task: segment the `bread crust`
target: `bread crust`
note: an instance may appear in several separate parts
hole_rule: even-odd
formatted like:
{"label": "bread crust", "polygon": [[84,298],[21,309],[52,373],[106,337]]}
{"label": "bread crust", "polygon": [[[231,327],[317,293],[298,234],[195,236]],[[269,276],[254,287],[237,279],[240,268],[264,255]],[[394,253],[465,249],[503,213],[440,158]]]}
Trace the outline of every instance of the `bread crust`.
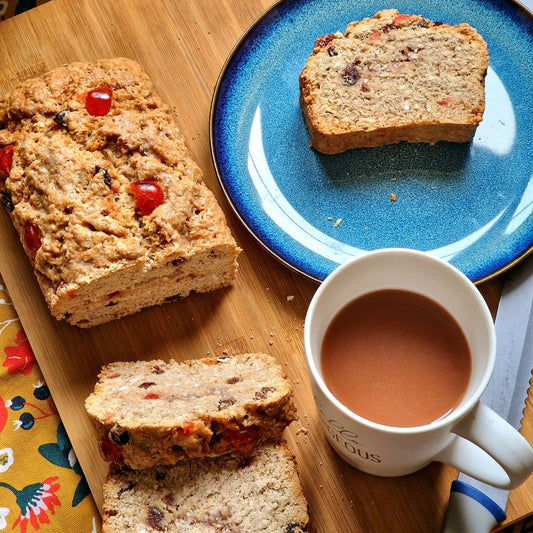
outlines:
{"label": "bread crust", "polygon": [[465,23],[454,26],[431,21],[418,15],[402,15],[396,9],[378,11],[373,17],[350,23],[343,34],[339,32],[317,38],[311,55],[299,76],[300,104],[312,147],[323,153],[336,154],[352,148],[380,146],[404,141],[434,144],[439,141],[469,142],[482,119],[485,106],[484,82],[489,62],[488,50],[485,42],[475,29]]}

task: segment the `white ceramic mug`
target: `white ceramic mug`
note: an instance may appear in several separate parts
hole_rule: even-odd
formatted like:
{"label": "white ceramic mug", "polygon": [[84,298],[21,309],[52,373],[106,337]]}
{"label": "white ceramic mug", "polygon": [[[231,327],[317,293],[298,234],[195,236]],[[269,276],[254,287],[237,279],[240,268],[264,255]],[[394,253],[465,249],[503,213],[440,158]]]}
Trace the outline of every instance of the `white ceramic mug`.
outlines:
{"label": "white ceramic mug", "polygon": [[[304,344],[313,393],[328,441],[339,455],[350,464],[367,473],[383,476],[400,476],[414,472],[434,461],[441,461],[479,480],[497,487],[511,489],[524,482],[533,470],[533,450],[525,438],[497,414],[479,401],[493,373],[495,357],[495,329],[489,309],[475,285],[457,269],[446,262],[427,253],[413,250],[392,248],[369,252],[348,261],[337,268],[324,280],[313,297],[307,312],[304,330]],[[321,345],[326,330],[333,317],[347,304],[363,294],[383,289],[401,289],[421,294],[437,302],[453,316],[465,333],[471,353],[472,363],[470,382],[462,401],[450,414],[430,424],[414,427],[390,427],[367,420],[349,410],[329,390],[322,378],[320,360]]]}

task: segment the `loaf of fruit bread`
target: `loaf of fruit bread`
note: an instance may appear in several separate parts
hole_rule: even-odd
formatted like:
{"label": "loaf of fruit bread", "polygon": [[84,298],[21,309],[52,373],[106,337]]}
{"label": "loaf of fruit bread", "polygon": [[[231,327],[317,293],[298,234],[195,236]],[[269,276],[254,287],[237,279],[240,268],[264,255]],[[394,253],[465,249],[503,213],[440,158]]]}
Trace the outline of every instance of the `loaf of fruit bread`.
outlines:
{"label": "loaf of fruit bread", "polygon": [[489,62],[487,44],[474,28],[465,23],[454,26],[429,20],[418,15],[400,14],[395,8],[378,11],[373,17],[350,23],[343,34],[339,32],[319,37],[299,77],[301,107],[305,123],[310,135],[310,144],[318,151],[329,154],[339,153],[352,148],[378,146],[406,141],[434,144],[438,141],[467,142],[473,138],[476,128],[482,119],[485,107],[485,78]]}
{"label": "loaf of fruit bread", "polygon": [[222,532],[261,533],[300,533],[306,530],[308,519],[307,505],[298,476],[295,458],[284,442],[276,443],[269,442],[259,446],[247,455],[231,454],[215,458],[205,458],[182,461],[172,466],[163,466],[138,471],[119,465],[112,465],[103,488],[103,533],[145,532],[208,533]]}
{"label": "loaf of fruit bread", "polygon": [[276,359],[266,354],[240,354],[226,357],[194,359],[183,362],[143,361],[111,363],[103,368],[93,392],[86,398],[85,407],[96,428],[102,454],[108,461],[123,462],[135,470],[162,464],[171,464],[185,458],[220,455],[234,451],[247,452],[260,442],[267,439],[280,437],[285,427],[297,417],[290,380]]}
{"label": "loaf of fruit bread", "polygon": [[193,291],[205,292],[231,284],[235,277],[239,250],[214,195],[204,183],[201,170],[192,158],[170,108],[157,95],[150,80],[139,64],[126,58],[114,58],[91,62],[78,62],[57,68],[37,78],[26,81],[0,99],[0,189],[2,201],[9,212],[53,316],[81,327],[89,327],[136,312],[142,308],[184,297]]}

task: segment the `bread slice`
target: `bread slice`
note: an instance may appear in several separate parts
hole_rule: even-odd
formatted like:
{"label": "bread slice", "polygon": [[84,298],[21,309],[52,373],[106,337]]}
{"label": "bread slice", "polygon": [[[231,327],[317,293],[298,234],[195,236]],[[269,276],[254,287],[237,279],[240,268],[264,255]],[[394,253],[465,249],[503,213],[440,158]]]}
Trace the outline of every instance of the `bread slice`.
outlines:
{"label": "bread slice", "polygon": [[485,106],[484,82],[488,66],[488,50],[485,42],[475,29],[465,23],[454,26],[431,21],[418,15],[404,15],[393,9],[378,11],[373,17],[349,24],[343,36],[340,32],[323,36],[316,40],[314,48],[299,77],[301,107],[310,138],[310,144],[318,151],[329,154],[339,153],[352,148],[379,146],[403,141],[433,143],[440,141],[467,142],[472,139],[477,126],[481,122]]}
{"label": "bread slice", "polygon": [[[213,194],[204,183],[201,170],[192,158],[169,107],[158,97],[149,78],[138,63],[123,57],[92,62],[72,63],[25,82],[0,99],[0,193],[31,262],[46,301],[54,317],[81,327],[89,327],[128,315],[146,307],[182,298],[193,292],[206,292],[231,284],[235,277],[239,250]],[[106,91],[110,109],[99,109],[102,93]]]}
{"label": "bread slice", "polygon": [[264,440],[280,437],[286,426],[296,418],[292,387],[280,364],[273,357],[263,354],[246,354],[215,358],[206,358],[182,362],[145,361],[112,363],[103,368],[93,393],[86,399],[85,407],[97,430],[104,459],[123,463],[135,469],[147,468],[160,464],[172,464],[184,458],[220,455],[236,451],[245,453]]}
{"label": "bread slice", "polygon": [[293,455],[284,443],[265,443],[244,457],[237,454],[232,454],[216,458],[207,458],[182,461],[172,466],[137,471],[115,465],[111,466],[110,471],[103,488],[103,533],[145,532],[210,533],[232,532],[237,533],[299,533],[305,531],[308,520],[307,506],[299,480]]}

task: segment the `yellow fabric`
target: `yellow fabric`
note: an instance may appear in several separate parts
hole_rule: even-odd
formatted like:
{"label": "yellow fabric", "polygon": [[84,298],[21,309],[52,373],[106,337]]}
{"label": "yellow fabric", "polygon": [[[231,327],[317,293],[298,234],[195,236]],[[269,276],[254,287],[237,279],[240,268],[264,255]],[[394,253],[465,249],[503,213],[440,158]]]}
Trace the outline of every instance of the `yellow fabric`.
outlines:
{"label": "yellow fabric", "polygon": [[62,532],[95,533],[102,531],[100,516],[48,389],[0,276],[0,531],[58,533]]}

